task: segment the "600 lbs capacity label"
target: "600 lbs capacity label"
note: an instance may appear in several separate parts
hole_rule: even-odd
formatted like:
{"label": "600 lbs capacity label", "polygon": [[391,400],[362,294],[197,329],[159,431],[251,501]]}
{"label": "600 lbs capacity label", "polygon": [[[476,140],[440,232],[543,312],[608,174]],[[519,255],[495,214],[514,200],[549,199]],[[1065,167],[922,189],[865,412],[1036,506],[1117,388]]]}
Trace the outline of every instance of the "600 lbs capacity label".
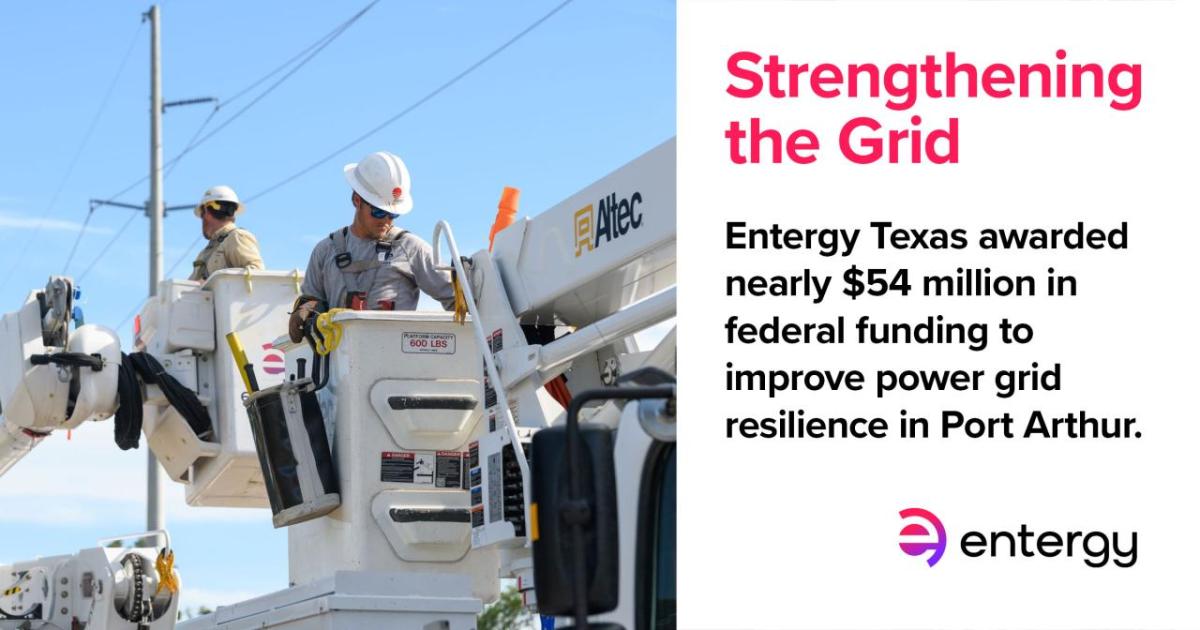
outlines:
{"label": "600 lbs capacity label", "polygon": [[451,333],[413,333],[405,332],[402,336],[402,352],[407,353],[434,354],[455,354],[455,335]]}

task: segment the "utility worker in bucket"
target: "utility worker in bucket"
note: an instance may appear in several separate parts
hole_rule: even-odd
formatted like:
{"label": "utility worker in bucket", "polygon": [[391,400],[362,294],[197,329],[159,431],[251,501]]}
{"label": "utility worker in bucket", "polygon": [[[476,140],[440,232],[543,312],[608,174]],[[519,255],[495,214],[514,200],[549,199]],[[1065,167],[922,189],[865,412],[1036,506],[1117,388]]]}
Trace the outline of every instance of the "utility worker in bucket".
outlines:
{"label": "utility worker in bucket", "polygon": [[193,271],[189,279],[203,282],[218,270],[229,268],[263,269],[264,265],[256,239],[252,233],[235,225],[236,216],[244,209],[235,192],[229,186],[216,186],[206,191],[201,201],[195,208],[194,214],[201,219],[203,236],[209,240],[208,244],[198,255],[193,264]]}
{"label": "utility worker in bucket", "polygon": [[344,166],[344,175],[352,190],[350,199],[354,208],[353,223],[332,232],[315,246],[310,258],[302,287],[289,323],[289,337],[296,342],[302,341],[304,322],[316,312],[322,312],[330,308],[348,308],[358,310],[415,310],[421,290],[439,301],[448,311],[454,307],[454,291],[449,273],[434,268],[432,247],[421,238],[392,224],[396,219],[412,210],[412,185],[407,168],[399,156],[386,152],[375,152],[356,163]]}

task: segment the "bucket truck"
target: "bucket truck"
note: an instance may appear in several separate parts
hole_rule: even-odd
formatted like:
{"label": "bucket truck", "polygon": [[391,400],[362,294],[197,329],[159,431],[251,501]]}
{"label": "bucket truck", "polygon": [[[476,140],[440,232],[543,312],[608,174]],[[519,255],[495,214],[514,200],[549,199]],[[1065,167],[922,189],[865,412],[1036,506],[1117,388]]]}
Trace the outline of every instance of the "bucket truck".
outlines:
{"label": "bucket truck", "polygon": [[298,272],[222,270],[203,283],[166,279],[135,320],[134,354],[122,355],[113,331],[90,325],[69,330],[71,282],[59,277],[2,321],[0,474],[49,432],[116,415],[118,434],[138,428],[170,477],[185,486],[189,506],[269,507],[275,526],[288,528],[289,587],[179,624],[188,629],[416,628],[472,629],[483,604],[498,597],[498,577],[515,577],[527,605],[547,616],[573,617],[577,626],[674,627],[675,334],[672,329],[650,350],[639,349],[632,335],[667,321],[675,315],[675,142],[671,139],[553,207],[495,232],[492,247],[464,256],[446,222],[439,223],[432,239],[438,263],[456,278],[463,313],[337,310],[311,319],[308,343],[292,344],[283,334],[303,277]]}

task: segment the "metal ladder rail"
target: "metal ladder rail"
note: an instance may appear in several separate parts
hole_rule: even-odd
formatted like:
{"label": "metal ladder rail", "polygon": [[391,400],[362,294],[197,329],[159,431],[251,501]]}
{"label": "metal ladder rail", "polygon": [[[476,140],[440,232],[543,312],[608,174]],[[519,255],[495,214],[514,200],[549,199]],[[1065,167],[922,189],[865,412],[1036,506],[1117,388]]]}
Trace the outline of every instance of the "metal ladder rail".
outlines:
{"label": "metal ladder rail", "polygon": [[[452,269],[457,273],[471,319],[471,324],[479,347],[486,350],[482,352],[487,374],[497,398],[497,404],[500,408],[505,427],[509,434],[514,453],[523,478],[523,506],[525,518],[525,547],[531,547],[530,533],[534,525],[531,520],[531,481],[529,464],[520,443],[514,418],[512,416],[504,386],[497,369],[484,332],[471,287],[469,276],[466,272],[451,228],[445,220],[441,220],[436,224],[433,234],[433,260],[436,268],[444,270]],[[440,238],[444,232],[451,258],[450,265],[440,265]]]}

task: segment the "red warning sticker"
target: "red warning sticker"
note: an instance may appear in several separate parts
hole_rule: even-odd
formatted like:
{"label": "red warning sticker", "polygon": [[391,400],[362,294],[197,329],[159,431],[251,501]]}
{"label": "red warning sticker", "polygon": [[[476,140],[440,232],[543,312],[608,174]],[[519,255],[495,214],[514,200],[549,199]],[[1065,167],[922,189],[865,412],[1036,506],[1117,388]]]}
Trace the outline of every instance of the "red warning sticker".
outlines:
{"label": "red warning sticker", "polygon": [[386,452],[381,452],[381,469],[380,478],[381,482],[404,483],[414,483],[415,454],[410,452]]}

